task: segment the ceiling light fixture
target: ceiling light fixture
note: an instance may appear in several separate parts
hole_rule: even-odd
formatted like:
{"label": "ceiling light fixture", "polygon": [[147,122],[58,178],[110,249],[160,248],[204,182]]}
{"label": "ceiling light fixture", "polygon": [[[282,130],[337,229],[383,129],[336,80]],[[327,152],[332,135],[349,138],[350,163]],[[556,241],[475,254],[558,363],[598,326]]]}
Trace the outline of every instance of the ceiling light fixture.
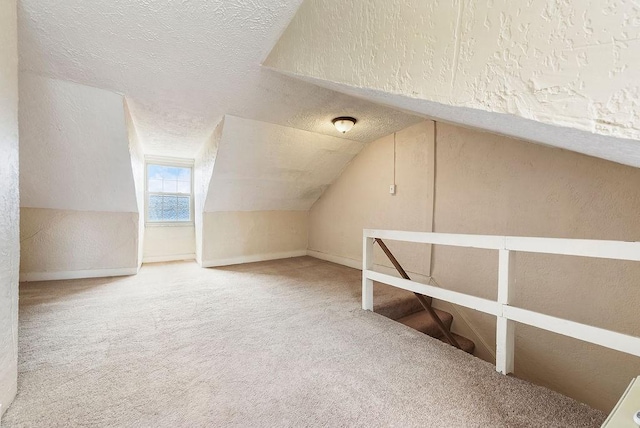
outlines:
{"label": "ceiling light fixture", "polygon": [[354,117],[338,117],[334,119],[333,118],[332,122],[337,130],[343,134],[350,131],[353,127],[357,121]]}

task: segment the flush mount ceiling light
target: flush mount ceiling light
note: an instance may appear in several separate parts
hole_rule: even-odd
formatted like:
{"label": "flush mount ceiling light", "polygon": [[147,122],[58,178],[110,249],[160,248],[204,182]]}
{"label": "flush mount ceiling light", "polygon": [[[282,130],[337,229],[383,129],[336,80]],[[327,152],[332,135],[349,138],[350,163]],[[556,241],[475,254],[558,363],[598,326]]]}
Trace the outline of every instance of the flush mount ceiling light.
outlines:
{"label": "flush mount ceiling light", "polygon": [[351,130],[357,121],[355,118],[351,117],[338,117],[334,119],[333,118],[332,122],[338,131],[344,134],[345,133]]}

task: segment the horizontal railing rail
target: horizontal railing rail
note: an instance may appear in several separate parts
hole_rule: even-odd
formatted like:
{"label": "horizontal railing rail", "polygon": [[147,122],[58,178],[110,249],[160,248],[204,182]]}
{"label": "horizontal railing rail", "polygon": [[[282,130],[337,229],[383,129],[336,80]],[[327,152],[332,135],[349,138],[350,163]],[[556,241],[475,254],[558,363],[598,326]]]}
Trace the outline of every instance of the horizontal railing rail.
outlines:
{"label": "horizontal railing rail", "polygon": [[[526,252],[634,261],[640,261],[640,242],[610,241],[574,239],[452,234],[385,230],[365,229],[363,247],[363,274],[362,307],[366,310],[373,310],[373,281],[383,283],[489,314],[497,317],[496,348],[496,370],[504,374],[512,373],[514,366],[515,322],[521,323],[640,357],[640,338],[516,307],[510,304],[510,296],[512,292],[515,256],[516,252]],[[482,298],[373,271],[373,244],[376,239],[380,239],[429,244],[494,250],[498,250],[498,297],[496,301]]]}

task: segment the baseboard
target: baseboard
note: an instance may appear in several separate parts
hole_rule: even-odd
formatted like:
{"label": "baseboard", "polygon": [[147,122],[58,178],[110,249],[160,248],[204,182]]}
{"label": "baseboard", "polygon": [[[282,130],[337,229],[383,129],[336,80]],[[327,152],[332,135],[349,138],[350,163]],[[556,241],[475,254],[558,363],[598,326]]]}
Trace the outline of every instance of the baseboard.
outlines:
{"label": "baseboard", "polygon": [[138,267],[133,267],[131,268],[122,268],[108,269],[88,270],[66,271],[38,272],[20,272],[20,282],[48,281],[91,278],[125,276],[134,275],[138,273]]}
{"label": "baseboard", "polygon": [[143,258],[143,263],[156,263],[176,261],[192,260],[196,260],[196,255],[193,253],[189,254],[183,254],[163,256],[148,256]]}
{"label": "baseboard", "polygon": [[344,257],[312,250],[307,250],[305,255],[338,264],[360,270],[362,269],[362,261]]}
{"label": "baseboard", "polygon": [[251,255],[231,258],[203,261],[201,265],[205,268],[225,266],[248,263],[281,259],[304,256],[308,254],[306,250],[297,250],[297,251]]}

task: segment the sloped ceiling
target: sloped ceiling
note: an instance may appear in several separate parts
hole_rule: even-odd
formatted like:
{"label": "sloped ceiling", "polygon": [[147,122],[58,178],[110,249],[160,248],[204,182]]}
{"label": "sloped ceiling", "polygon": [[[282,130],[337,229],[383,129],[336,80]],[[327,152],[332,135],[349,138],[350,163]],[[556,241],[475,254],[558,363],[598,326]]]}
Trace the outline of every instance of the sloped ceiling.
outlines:
{"label": "sloped ceiling", "polygon": [[300,4],[300,0],[246,0],[216,1],[198,0],[171,2],[158,0],[89,2],[85,0],[21,0],[19,7],[20,70],[103,89],[125,95],[145,153],[181,157],[193,157],[225,114],[229,114],[342,138],[328,121],[338,115],[351,114],[369,125],[356,127],[349,135],[350,139],[365,143],[417,122],[421,118],[292,79],[259,66],[286,27]]}
{"label": "sloped ceiling", "polygon": [[636,2],[572,2],[557,0],[533,0],[526,2],[495,0],[484,2],[454,0],[445,2],[417,0],[390,0],[385,2],[324,0],[306,0],[264,64],[289,75],[363,98],[461,124],[569,149],[633,166],[640,166],[640,89],[637,77],[640,73],[640,5]]}
{"label": "sloped ceiling", "polygon": [[20,194],[22,207],[29,207],[87,211],[107,211],[138,212],[130,157],[123,97],[111,92],[22,72],[19,83],[20,171]]}
{"label": "sloped ceiling", "polygon": [[222,135],[218,144],[217,154],[204,208],[206,212],[229,211],[308,210],[321,194],[335,179],[357,153],[364,147],[364,143],[272,124],[227,115],[224,119]]}

